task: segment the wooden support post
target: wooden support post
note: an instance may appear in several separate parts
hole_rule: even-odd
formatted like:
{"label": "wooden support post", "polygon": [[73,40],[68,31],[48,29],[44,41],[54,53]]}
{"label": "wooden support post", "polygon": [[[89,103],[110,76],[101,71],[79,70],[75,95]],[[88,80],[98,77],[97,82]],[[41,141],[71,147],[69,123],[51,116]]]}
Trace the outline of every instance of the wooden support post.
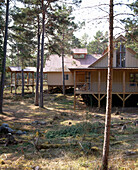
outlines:
{"label": "wooden support post", "polygon": [[101,101],[106,95],[105,93],[101,98]]}
{"label": "wooden support post", "polygon": [[129,98],[132,94],[129,94],[125,99],[125,101]]}
{"label": "wooden support post", "polygon": [[29,85],[29,73],[27,71],[27,85]]}
{"label": "wooden support post", "polygon": [[123,94],[123,107],[125,107],[125,94]]}
{"label": "wooden support post", "polygon": [[11,94],[12,92],[12,75],[13,73],[11,71]]}
{"label": "wooden support post", "polygon": [[32,74],[32,93],[34,93],[34,71]]}
{"label": "wooden support post", "polygon": [[125,71],[123,71],[123,107],[125,107]]}
{"label": "wooden support post", "polygon": [[98,100],[98,97],[94,94],[92,94],[95,98],[96,99]]}
{"label": "wooden support post", "polygon": [[16,95],[17,83],[17,73],[15,71],[15,93]]}
{"label": "wooden support post", "polygon": [[100,103],[101,99],[100,98],[100,94],[98,94],[98,108],[100,108]]}
{"label": "wooden support post", "polygon": [[123,102],[123,98],[118,94],[117,95]]}
{"label": "wooden support post", "polygon": [[98,108],[100,108],[100,99],[101,101],[100,97],[101,85],[101,73],[102,72],[98,71]]}
{"label": "wooden support post", "polygon": [[74,111],[76,108],[76,71],[74,71]]}

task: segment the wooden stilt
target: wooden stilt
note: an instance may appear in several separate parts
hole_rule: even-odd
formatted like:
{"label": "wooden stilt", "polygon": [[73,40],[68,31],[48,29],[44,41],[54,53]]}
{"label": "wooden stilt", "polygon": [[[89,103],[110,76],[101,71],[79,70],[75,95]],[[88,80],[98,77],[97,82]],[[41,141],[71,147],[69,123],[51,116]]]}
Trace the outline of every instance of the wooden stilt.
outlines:
{"label": "wooden stilt", "polygon": [[34,93],[34,73],[32,73],[32,93]]}
{"label": "wooden stilt", "polygon": [[74,111],[76,108],[76,71],[74,71]]}
{"label": "wooden stilt", "polygon": [[98,93],[98,98],[95,94],[91,94],[95,97],[96,100],[97,98],[98,104],[98,108],[100,108],[100,103],[102,99],[107,95],[105,94],[103,94],[102,98],[100,93],[99,95]]}
{"label": "wooden stilt", "polygon": [[126,97],[124,93],[122,98],[118,93],[117,96],[121,99],[123,103],[123,107],[125,107],[125,101],[133,94],[130,94]]}
{"label": "wooden stilt", "polygon": [[11,94],[12,92],[12,71],[11,73]]}
{"label": "wooden stilt", "polygon": [[16,95],[17,83],[17,74],[16,76],[17,73],[15,71],[15,93]]}
{"label": "wooden stilt", "polygon": [[98,101],[98,98],[95,94],[91,94],[97,99]]}
{"label": "wooden stilt", "polygon": [[123,71],[123,107],[125,107],[125,71]]}
{"label": "wooden stilt", "polygon": [[101,101],[100,97],[101,85],[101,73],[102,72],[98,71],[98,108],[100,108],[100,101]]}
{"label": "wooden stilt", "polygon": [[125,99],[125,101],[129,98],[132,94],[129,94]]}
{"label": "wooden stilt", "polygon": [[125,107],[125,94],[123,94],[123,107]]}
{"label": "wooden stilt", "polygon": [[118,94],[117,95],[123,102],[123,98]]}
{"label": "wooden stilt", "polygon": [[29,84],[29,73],[27,71],[27,87]]}
{"label": "wooden stilt", "polygon": [[100,108],[100,103],[101,99],[100,98],[100,94],[98,94],[98,108]]}

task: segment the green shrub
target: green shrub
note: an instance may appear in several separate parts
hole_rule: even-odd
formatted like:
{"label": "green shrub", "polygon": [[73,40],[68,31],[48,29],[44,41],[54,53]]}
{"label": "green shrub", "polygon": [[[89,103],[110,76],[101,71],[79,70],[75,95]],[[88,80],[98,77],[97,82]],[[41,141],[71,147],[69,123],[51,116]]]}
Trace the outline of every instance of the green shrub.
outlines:
{"label": "green shrub", "polygon": [[101,133],[101,127],[103,130],[104,126],[104,125],[100,123],[100,124],[97,122],[93,123],[93,124],[89,122],[85,122],[83,123],[79,123],[75,125],[69,126],[67,126],[59,130],[55,131],[48,131],[46,134],[46,138],[52,138],[63,137],[67,137],[71,136],[76,137],[78,135],[88,134],[97,133]]}

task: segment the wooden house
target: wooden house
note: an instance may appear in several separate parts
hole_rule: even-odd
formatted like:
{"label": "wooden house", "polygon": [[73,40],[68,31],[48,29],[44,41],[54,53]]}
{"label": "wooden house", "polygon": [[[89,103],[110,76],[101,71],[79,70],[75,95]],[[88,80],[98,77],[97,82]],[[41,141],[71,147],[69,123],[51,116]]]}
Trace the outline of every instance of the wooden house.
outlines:
{"label": "wooden house", "polygon": [[[73,72],[68,69],[70,68],[88,68],[89,65],[93,63],[97,60],[97,58],[101,57],[102,56],[97,54],[93,55],[87,55],[87,49],[72,49],[72,55],[65,55],[64,59],[64,63],[65,81],[65,88],[72,87],[74,87],[74,76]],[[56,87],[62,89],[63,85],[62,67],[62,57],[61,57],[57,55],[53,54],[54,55],[50,55],[48,59],[46,61],[44,70],[47,75],[47,79],[48,89],[50,90]]]}
{"label": "wooden house", "polygon": [[[133,95],[137,95],[135,101],[138,105],[138,58],[136,57],[136,53],[132,49],[128,48],[125,47],[125,39],[123,36],[119,36],[115,41],[113,57],[113,75],[112,94],[116,96],[121,102],[123,107],[125,106],[125,102]],[[108,61],[108,50],[105,50],[105,51],[101,58],[100,58],[91,64],[87,67],[83,68],[79,67],[69,68],[70,72],[71,72],[74,78],[74,107],[75,109],[76,101],[76,95],[81,94],[86,94],[90,95],[97,100],[98,106],[99,107],[101,106],[101,102],[106,96],[107,79]]]}

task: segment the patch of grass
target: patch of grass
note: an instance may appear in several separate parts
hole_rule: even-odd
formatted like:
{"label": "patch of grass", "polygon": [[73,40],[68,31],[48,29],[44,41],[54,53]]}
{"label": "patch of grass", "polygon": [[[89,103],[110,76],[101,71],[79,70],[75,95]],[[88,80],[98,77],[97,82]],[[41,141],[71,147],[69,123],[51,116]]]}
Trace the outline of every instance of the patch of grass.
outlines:
{"label": "patch of grass", "polygon": [[75,125],[69,126],[67,126],[59,130],[52,131],[48,131],[45,136],[47,137],[45,138],[52,138],[63,137],[67,137],[71,136],[76,137],[78,135],[82,135],[86,134],[89,135],[95,133],[101,134],[101,127],[103,130],[104,125],[102,124],[101,123],[99,128],[99,123],[97,122],[93,123],[93,124],[89,122],[85,122],[83,123],[79,123]]}

